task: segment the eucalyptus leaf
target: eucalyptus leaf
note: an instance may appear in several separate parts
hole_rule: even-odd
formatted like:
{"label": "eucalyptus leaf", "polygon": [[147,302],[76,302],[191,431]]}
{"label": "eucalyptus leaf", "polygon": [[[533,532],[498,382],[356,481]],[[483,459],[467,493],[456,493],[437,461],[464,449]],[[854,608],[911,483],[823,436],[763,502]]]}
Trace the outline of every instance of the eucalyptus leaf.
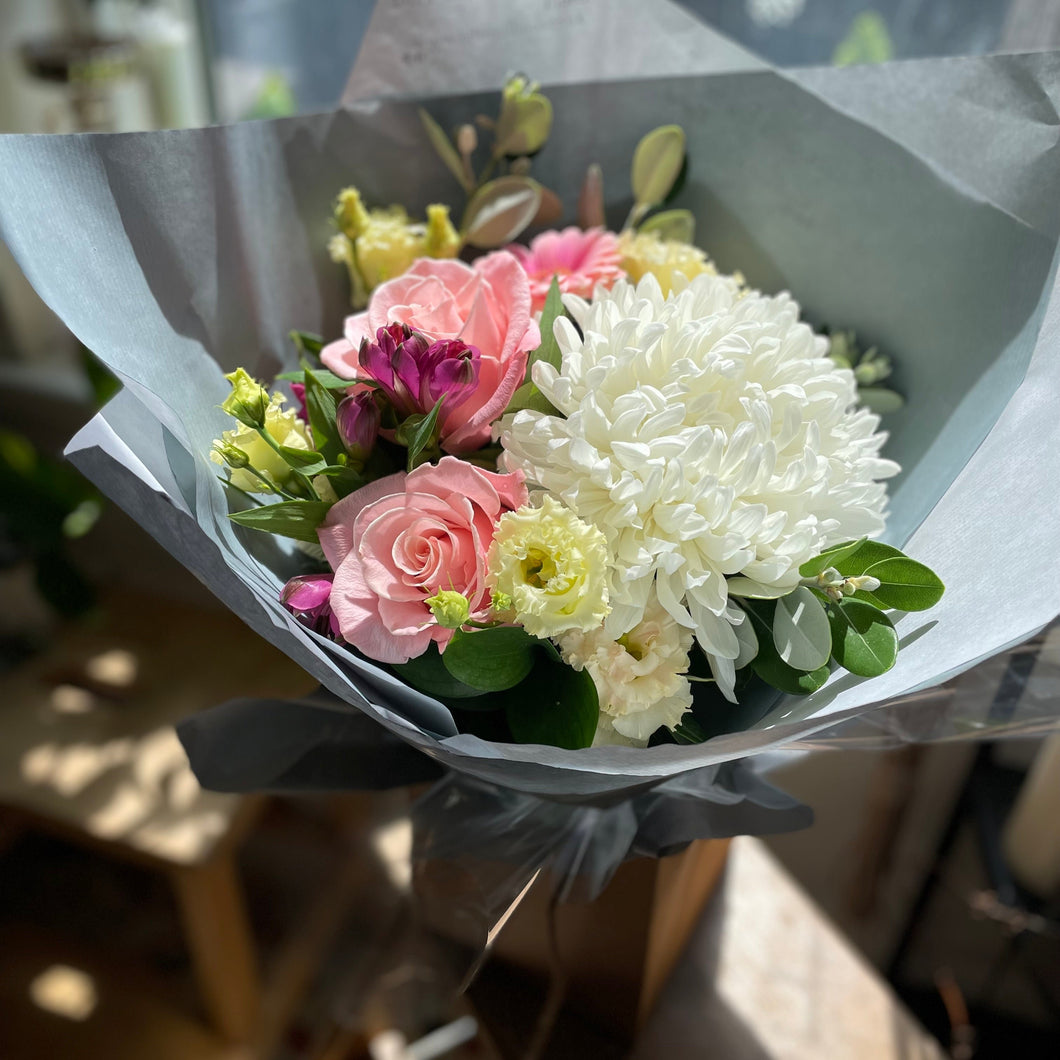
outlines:
{"label": "eucalyptus leaf", "polygon": [[[443,698],[464,699],[487,696],[486,692],[468,685],[454,677],[446,667],[442,656],[432,643],[423,654],[402,664],[393,665],[393,669],[398,676],[422,692]],[[503,704],[495,697],[488,697],[489,709],[499,709]],[[462,709],[478,709],[478,704],[462,704]]]}
{"label": "eucalyptus leaf", "polygon": [[895,663],[898,651],[898,636],[889,618],[870,603],[854,598],[846,598],[828,605],[827,612],[832,634],[832,655],[839,664],[856,676],[875,677],[889,670]]}
{"label": "eucalyptus leaf", "polygon": [[881,584],[870,594],[877,600],[882,602],[888,607],[908,612],[926,610],[938,603],[944,592],[944,584],[930,568],[908,557],[891,557],[874,564],[866,569],[865,574],[877,578]]}
{"label": "eucalyptus leaf", "polygon": [[845,577],[850,577],[862,575],[873,565],[889,558],[907,558],[899,549],[878,541],[865,541],[856,551],[829,563]]}
{"label": "eucalyptus leaf", "polygon": [[830,654],[832,638],[828,617],[818,597],[808,588],[800,586],[776,601],[772,631],[773,643],[782,661],[796,670],[812,671],[826,665]]}
{"label": "eucalyptus leaf", "polygon": [[656,128],[643,137],[635,149],[632,166],[631,181],[635,203],[645,205],[655,205],[664,201],[679,176],[685,157],[686,141],[683,129],[677,125],[667,125]]}
{"label": "eucalyptus leaf", "polygon": [[599,715],[599,700],[595,683],[587,670],[577,671],[560,660],[542,652],[538,654],[532,675],[504,695],[506,720],[516,742],[548,745],[574,750],[591,746],[596,732]]}
{"label": "eucalyptus leaf", "polygon": [[431,144],[435,151],[466,192],[470,192],[472,187],[460,156],[451,140],[442,128],[424,108],[419,108],[418,113]]}
{"label": "eucalyptus leaf", "polygon": [[464,238],[468,244],[481,249],[491,249],[505,245],[515,239],[533,220],[539,209],[542,195],[540,185],[527,176],[503,176],[484,185],[472,196],[465,215]]}
{"label": "eucalyptus leaf", "polygon": [[858,404],[879,415],[886,415],[897,411],[905,405],[905,399],[895,391],[882,387],[859,387],[857,393]]}
{"label": "eucalyptus leaf", "polygon": [[520,627],[500,626],[471,632],[457,630],[442,654],[443,663],[450,674],[459,681],[473,688],[486,692],[497,692],[510,689],[525,679],[533,669],[540,642]]}
{"label": "eucalyptus leaf", "polygon": [[804,578],[814,577],[830,567],[835,567],[844,560],[858,552],[867,543],[867,538],[863,537],[857,540],[846,542],[829,548],[816,557],[800,565],[799,572]]}
{"label": "eucalyptus leaf", "polygon": [[744,607],[756,632],[758,644],[758,652],[751,664],[751,669],[761,680],[783,692],[794,695],[807,695],[817,690],[827,681],[830,672],[827,664],[813,671],[805,672],[794,669],[781,659],[773,642],[772,632],[774,605],[770,602],[756,602]]}
{"label": "eucalyptus leaf", "polygon": [[330,505],[323,501],[292,500],[229,514],[229,518],[240,525],[277,535],[315,544],[319,543],[316,530],[327,515]]}
{"label": "eucalyptus leaf", "polygon": [[675,209],[660,212],[651,216],[640,225],[639,232],[654,233],[663,241],[673,241],[691,244],[694,240],[695,228],[695,216],[687,209]]}

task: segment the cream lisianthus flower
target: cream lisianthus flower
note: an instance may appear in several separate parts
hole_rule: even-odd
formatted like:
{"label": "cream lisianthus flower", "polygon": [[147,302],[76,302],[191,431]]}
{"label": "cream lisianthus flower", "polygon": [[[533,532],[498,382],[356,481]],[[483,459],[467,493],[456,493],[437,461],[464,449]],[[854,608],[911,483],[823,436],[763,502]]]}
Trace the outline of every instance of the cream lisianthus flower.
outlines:
{"label": "cream lisianthus flower", "polygon": [[[642,747],[659,727],[673,728],[693,703],[690,685],[686,675],[694,634],[676,622],[653,596],[645,610],[643,620],[616,641],[602,626],[588,632],[572,631],[558,640],[564,660],[577,670],[586,669],[593,678],[599,696],[601,715],[595,745],[627,741]],[[610,737],[608,726],[623,739],[617,741]]]}
{"label": "cream lisianthus flower", "polygon": [[600,625],[609,613],[607,581],[610,556],[602,533],[596,527],[579,519],[572,511],[549,495],[542,495],[539,505],[525,505],[500,517],[488,555],[489,583],[495,594],[510,603],[518,622],[531,634],[541,637],[553,637],[571,630],[588,630]]}
{"label": "cream lisianthus flower", "polygon": [[[237,429],[223,432],[219,445],[231,445],[246,455],[248,463],[268,480],[277,489],[284,489],[291,483],[292,470],[284,460],[260,435],[257,430],[241,424]],[[264,412],[264,428],[279,445],[308,450],[314,448],[308,426],[295,411],[284,409],[285,396],[275,392]],[[231,468],[230,481],[238,488],[251,493],[268,492],[268,486],[244,468]],[[223,465],[227,462],[216,447],[210,454],[212,462]]]}
{"label": "cream lisianthus flower", "polygon": [[702,250],[690,244],[674,240],[663,240],[655,232],[635,232],[627,230],[619,237],[619,251],[621,255],[621,266],[633,283],[637,283],[646,275],[651,274],[656,278],[664,295],[673,291],[675,274],[680,272],[688,281],[704,273],[715,276],[717,269]]}

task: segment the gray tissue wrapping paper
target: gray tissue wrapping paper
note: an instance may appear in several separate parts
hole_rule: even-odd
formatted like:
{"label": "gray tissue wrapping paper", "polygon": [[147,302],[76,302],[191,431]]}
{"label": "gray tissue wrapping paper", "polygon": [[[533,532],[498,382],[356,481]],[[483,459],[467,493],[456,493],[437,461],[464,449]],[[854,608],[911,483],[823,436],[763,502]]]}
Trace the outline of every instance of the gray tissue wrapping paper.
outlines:
{"label": "gray tissue wrapping paper", "polygon": [[[731,731],[698,746],[564,750],[492,743],[457,733],[446,708],[300,627],[278,603],[279,588],[298,560],[281,542],[234,527],[207,451],[227,422],[217,407],[227,390],[221,372],[242,364],[263,378],[294,362],[286,336],[291,327],[337,336],[347,305],[345,278],[326,256],[330,203],[338,188],[355,182],[370,203],[402,202],[415,212],[438,198],[457,203],[460,189],[426,146],[412,100],[357,101],[331,113],[209,129],[138,134],[0,138],[0,231],[34,286],[77,336],[121,377],[127,388],[72,441],[70,457],[263,636],[290,654],[338,698],[329,710],[361,709],[407,744],[461,773],[529,793],[574,800],[631,794],[688,772],[791,744],[891,699],[940,681],[1031,635],[1060,611],[1055,559],[1060,533],[1054,488],[1060,463],[1060,308],[1055,278],[1060,171],[1055,108],[1060,82],[1057,56],[1046,53],[804,73],[805,88],[788,75],[762,71],[550,87],[556,118],[549,146],[535,159],[534,173],[572,208],[586,163],[604,165],[612,222],[620,222],[630,204],[623,180],[635,142],[653,125],[678,121],[689,133],[689,179],[677,202],[698,216],[698,240],[724,270],[738,269],[764,291],[790,289],[811,321],[855,330],[893,356],[908,405],[885,424],[892,434],[887,453],[906,468],[894,485],[888,537],[940,572],[949,591],[933,612],[898,619],[903,648],[894,670],[870,682],[840,674],[810,698],[782,700],[763,716],[733,714]],[[431,111],[447,126],[488,108],[490,96],[432,98]],[[982,126],[991,135],[976,153],[974,139]]]}

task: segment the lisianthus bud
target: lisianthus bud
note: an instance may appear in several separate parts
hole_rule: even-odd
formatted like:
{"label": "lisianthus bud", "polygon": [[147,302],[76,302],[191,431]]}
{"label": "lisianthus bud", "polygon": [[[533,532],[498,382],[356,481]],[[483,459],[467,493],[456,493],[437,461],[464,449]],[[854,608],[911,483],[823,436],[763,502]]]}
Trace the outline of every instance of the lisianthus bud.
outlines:
{"label": "lisianthus bud", "polygon": [[425,601],[440,626],[449,629],[459,629],[468,622],[470,615],[470,607],[469,602],[463,594],[450,590],[439,590],[435,596],[429,598]]}
{"label": "lisianthus bud", "polygon": [[216,440],[213,445],[213,449],[230,469],[239,469],[247,468],[250,464],[249,456],[245,451],[224,440]]}
{"label": "lisianthus bud", "polygon": [[288,608],[300,623],[321,634],[340,638],[339,626],[331,608],[330,597],[333,580],[333,574],[298,575],[288,581],[281,593],[281,603]]}
{"label": "lisianthus bud", "polygon": [[224,376],[232,384],[232,391],[221,407],[228,414],[249,428],[261,428],[265,426],[265,414],[269,404],[269,396],[266,390],[242,368]]}
{"label": "lisianthus bud", "polygon": [[363,460],[370,454],[374,446],[379,432],[381,417],[379,406],[371,390],[363,390],[346,397],[339,403],[336,416],[336,423],[340,439],[343,445],[354,459]]}

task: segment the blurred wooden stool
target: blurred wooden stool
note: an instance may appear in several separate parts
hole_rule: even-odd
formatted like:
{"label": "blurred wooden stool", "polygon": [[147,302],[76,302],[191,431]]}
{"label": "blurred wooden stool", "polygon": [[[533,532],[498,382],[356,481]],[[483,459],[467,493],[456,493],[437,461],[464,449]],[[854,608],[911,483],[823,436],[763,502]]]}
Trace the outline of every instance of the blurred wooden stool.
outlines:
{"label": "blurred wooden stool", "polygon": [[[101,854],[163,873],[172,885],[202,1005],[221,1043],[260,1042],[264,1026],[278,1033],[278,1013],[287,999],[268,994],[266,1003],[234,855],[264,804],[263,797],[203,792],[189,769],[172,724],[190,713],[240,695],[296,696],[307,692],[313,681],[226,611],[209,612],[138,598],[113,598],[97,622],[67,628],[58,635],[50,649],[0,679],[0,847],[20,829],[42,830]],[[6,950],[0,941],[0,980]],[[286,987],[296,987],[299,977],[287,976]]]}

